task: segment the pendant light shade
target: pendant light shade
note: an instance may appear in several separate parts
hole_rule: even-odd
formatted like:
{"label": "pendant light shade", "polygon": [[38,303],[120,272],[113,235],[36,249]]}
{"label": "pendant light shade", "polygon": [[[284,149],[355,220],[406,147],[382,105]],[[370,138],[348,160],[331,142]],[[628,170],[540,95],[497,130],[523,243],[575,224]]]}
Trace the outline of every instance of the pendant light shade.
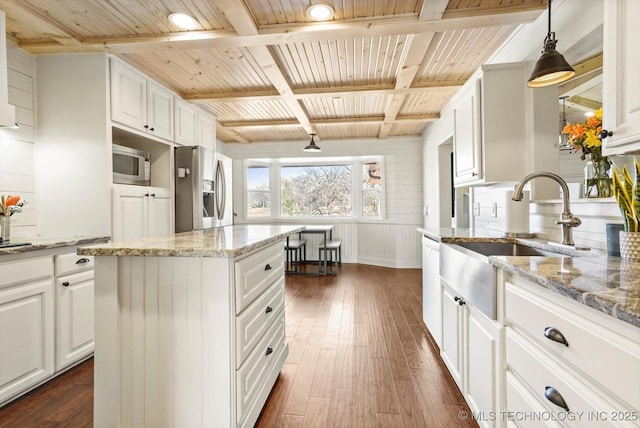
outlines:
{"label": "pendant light shade", "polygon": [[315,144],[314,138],[316,134],[310,134],[311,138],[311,140],[309,144],[302,150],[305,152],[321,152],[322,150],[320,147]]}
{"label": "pendant light shade", "polygon": [[551,31],[551,0],[548,0],[549,7],[548,28],[548,32],[544,42],[542,54],[536,63],[532,72],[528,80],[528,86],[534,88],[548,86],[566,81],[575,75],[575,71],[560,53],[556,51],[557,40],[555,38],[555,33]]}

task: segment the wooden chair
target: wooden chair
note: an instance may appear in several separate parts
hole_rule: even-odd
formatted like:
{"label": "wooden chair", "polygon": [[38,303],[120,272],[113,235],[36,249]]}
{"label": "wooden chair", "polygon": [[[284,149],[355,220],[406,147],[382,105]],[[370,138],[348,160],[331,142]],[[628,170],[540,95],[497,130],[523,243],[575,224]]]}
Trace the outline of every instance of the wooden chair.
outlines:
{"label": "wooden chair", "polygon": [[306,240],[301,240],[289,239],[288,244],[285,240],[286,264],[285,269],[285,273],[299,273],[299,264],[306,261]]}
{"label": "wooden chair", "polygon": [[[323,242],[320,244],[318,249],[319,251],[318,269],[320,270],[324,262],[324,273],[337,274],[339,265],[341,265],[341,240],[330,240],[326,242],[326,247]],[[333,271],[327,271],[328,263],[334,265]]]}

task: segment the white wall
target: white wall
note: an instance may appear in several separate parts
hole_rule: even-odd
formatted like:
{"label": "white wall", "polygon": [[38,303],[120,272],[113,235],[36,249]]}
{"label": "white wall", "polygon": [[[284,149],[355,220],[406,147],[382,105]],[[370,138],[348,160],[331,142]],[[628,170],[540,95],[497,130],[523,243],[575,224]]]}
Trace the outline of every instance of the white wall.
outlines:
{"label": "white wall", "polygon": [[11,239],[27,236],[34,236],[36,232],[36,204],[34,169],[34,132],[35,116],[34,101],[35,61],[32,55],[8,43],[8,65],[9,103],[16,106],[16,120],[19,125],[19,129],[0,129],[0,194],[7,195],[18,195],[29,201],[21,213],[17,213],[11,216]]}
{"label": "white wall", "polygon": [[[401,268],[418,268],[421,264],[420,236],[416,231],[416,227],[422,226],[422,141],[418,138],[390,138],[384,141],[372,140],[328,141],[323,140],[317,143],[323,150],[321,157],[331,157],[375,155],[384,156],[385,214],[384,220],[378,221],[369,220],[365,221],[334,221],[325,219],[298,221],[285,221],[289,223],[331,223],[335,225],[334,238],[342,240],[343,262],[354,262]],[[223,151],[234,160],[233,172],[234,192],[234,210],[237,214],[236,223],[246,223],[244,185],[245,181],[244,160],[254,158],[272,158],[272,159],[315,156],[301,151],[308,141],[294,142],[239,144],[225,144]],[[312,240],[308,245],[308,257],[315,257],[316,242]]]}

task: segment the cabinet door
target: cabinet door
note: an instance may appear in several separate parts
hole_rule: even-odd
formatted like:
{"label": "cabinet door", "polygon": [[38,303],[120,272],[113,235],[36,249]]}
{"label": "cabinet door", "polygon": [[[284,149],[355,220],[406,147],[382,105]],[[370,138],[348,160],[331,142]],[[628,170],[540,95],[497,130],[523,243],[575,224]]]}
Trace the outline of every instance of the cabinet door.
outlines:
{"label": "cabinet door", "polygon": [[173,102],[174,98],[172,94],[164,88],[153,82],[147,82],[147,120],[148,132],[158,137],[171,141],[173,140],[173,130],[174,108]]}
{"label": "cabinet door", "polygon": [[110,63],[111,75],[111,120],[117,122],[127,125],[139,130],[144,130],[147,124],[146,105],[146,80],[145,76],[130,69],[116,61],[112,60]]}
{"label": "cabinet door", "polygon": [[481,127],[480,116],[480,90],[481,80],[478,78],[469,94],[464,97],[453,110],[454,124],[454,180],[455,184],[476,181],[482,179]]}
{"label": "cabinet door", "polygon": [[54,367],[54,313],[53,280],[49,279],[37,281],[15,287],[0,289],[0,403],[38,383],[52,374]]}
{"label": "cabinet door", "polygon": [[147,236],[147,200],[149,192],[144,188],[138,188],[132,187],[131,189],[122,187],[124,188],[114,188],[113,193],[113,202],[112,231],[113,241],[133,240],[143,238]]}
{"label": "cabinet door", "polygon": [[184,101],[176,99],[175,104],[175,142],[182,145],[197,145],[196,131],[197,113],[197,108]]}
{"label": "cabinet door", "polygon": [[198,111],[197,116],[197,139],[198,145],[203,146],[215,151],[216,147],[216,128],[215,117],[202,111]]}
{"label": "cabinet door", "polygon": [[454,291],[445,286],[442,289],[442,337],[441,356],[458,386],[463,392],[462,375],[462,339],[463,327],[460,306],[456,300],[456,296]]}
{"label": "cabinet door", "polygon": [[173,205],[172,200],[172,196],[170,192],[152,191],[147,201],[148,205],[148,237],[169,235],[172,231],[172,214],[171,216]]}
{"label": "cabinet door", "polygon": [[[465,362],[467,368],[465,378],[467,394],[466,399],[472,411],[478,412],[482,415],[489,415],[498,412],[497,403],[497,387],[498,381],[497,374],[498,370],[497,361],[499,353],[499,327],[495,326],[488,318],[473,306],[467,305],[466,312],[468,316],[466,341]],[[496,423],[488,417],[478,420],[479,426],[494,427]]]}
{"label": "cabinet door", "polygon": [[442,346],[441,304],[442,295],[441,291],[439,271],[439,252],[437,249],[437,243],[433,241],[425,243],[425,240],[429,241],[428,238],[423,238],[423,243],[422,247],[423,255],[423,319],[428,329],[438,346]]}
{"label": "cabinet door", "polygon": [[77,274],[64,276],[56,279],[56,370],[59,370],[77,361],[93,352],[94,344],[94,272],[92,270]]}
{"label": "cabinet door", "polygon": [[640,149],[640,80],[637,72],[640,67],[640,58],[637,54],[638,50],[637,43],[640,38],[640,28],[637,24],[637,18],[640,14],[640,3],[636,0],[614,0],[604,2],[604,32],[603,49],[605,53],[603,71],[603,107],[604,119],[603,128],[613,132],[612,136],[603,140],[604,152],[609,154],[626,152]]}

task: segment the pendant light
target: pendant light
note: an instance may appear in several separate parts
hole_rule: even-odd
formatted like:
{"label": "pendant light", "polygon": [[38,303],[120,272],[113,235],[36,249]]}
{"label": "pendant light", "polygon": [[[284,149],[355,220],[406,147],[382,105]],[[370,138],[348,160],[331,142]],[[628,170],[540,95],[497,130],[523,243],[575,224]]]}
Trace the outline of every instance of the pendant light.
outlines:
{"label": "pendant light", "polygon": [[562,55],[555,49],[557,42],[555,38],[555,32],[551,32],[551,0],[548,0],[549,9],[548,24],[548,32],[544,42],[542,54],[536,63],[528,81],[528,86],[534,88],[548,86],[566,81],[575,75],[575,71],[568,63]]}
{"label": "pendant light", "polygon": [[317,153],[323,151],[320,147],[315,144],[314,137],[317,134],[313,133],[315,134],[310,134],[311,138],[311,140],[309,144],[303,149],[303,151],[308,152],[315,152]]}
{"label": "pendant light", "polygon": [[570,97],[565,95],[558,98],[563,101],[562,119],[560,123],[559,138],[559,150],[565,150],[570,149],[569,145],[568,140],[569,135],[562,132],[567,123],[566,116],[566,99]]}

